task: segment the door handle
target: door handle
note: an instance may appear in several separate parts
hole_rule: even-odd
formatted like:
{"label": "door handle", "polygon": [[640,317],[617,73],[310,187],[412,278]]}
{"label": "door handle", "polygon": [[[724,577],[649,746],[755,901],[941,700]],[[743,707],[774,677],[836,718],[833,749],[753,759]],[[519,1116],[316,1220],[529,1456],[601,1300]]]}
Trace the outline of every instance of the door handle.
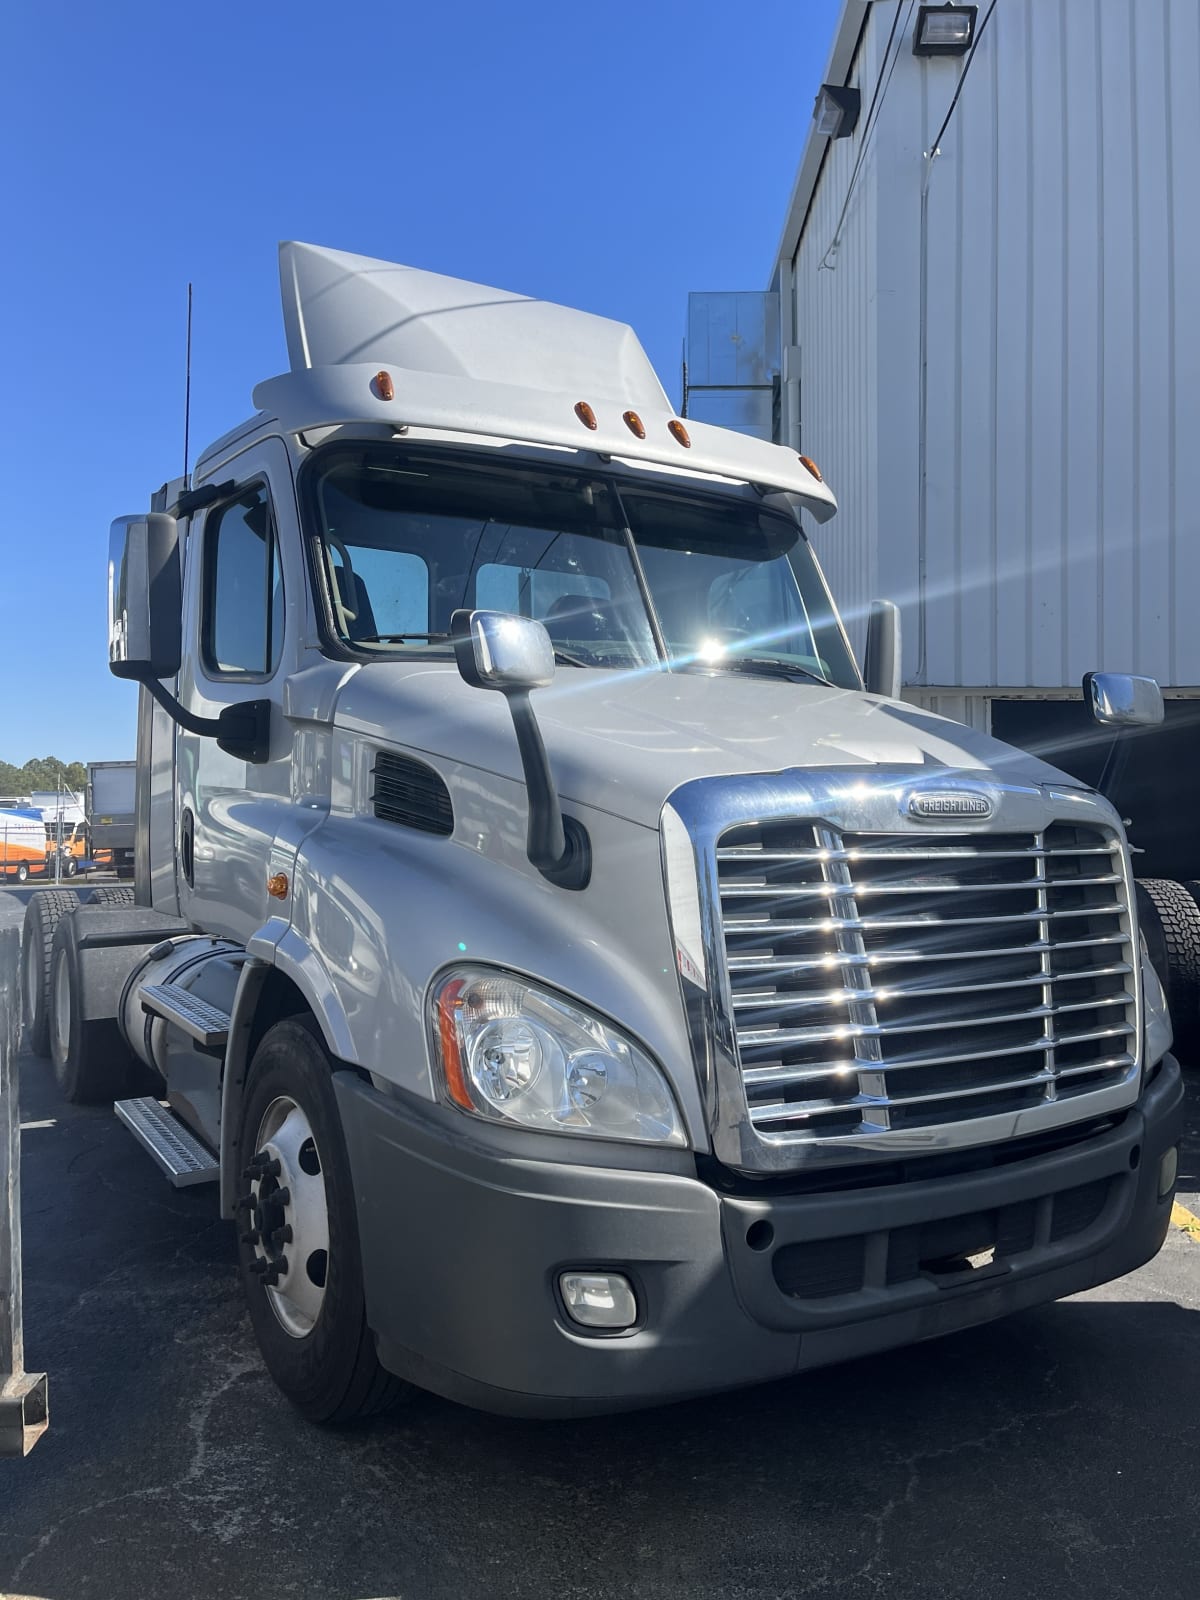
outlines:
{"label": "door handle", "polygon": [[194,887],[194,817],[190,808],[185,808],[181,818],[180,829],[180,861],[185,880],[190,889]]}

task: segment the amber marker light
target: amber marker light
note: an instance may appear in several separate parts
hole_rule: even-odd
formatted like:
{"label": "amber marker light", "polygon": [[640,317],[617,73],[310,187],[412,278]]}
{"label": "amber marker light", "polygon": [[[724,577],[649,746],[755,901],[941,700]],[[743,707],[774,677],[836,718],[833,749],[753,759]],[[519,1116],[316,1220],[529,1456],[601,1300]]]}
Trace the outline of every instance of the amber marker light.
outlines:
{"label": "amber marker light", "polygon": [[646,439],[646,429],[637,413],[631,410],[623,412],[623,420],[632,433],[640,440]]}
{"label": "amber marker light", "polygon": [[438,998],[437,1007],[438,1031],[441,1061],[449,1095],[452,1101],[462,1109],[473,1110],[474,1104],[467,1084],[457,1027],[457,1014],[463,1003],[462,996],[468,985],[465,979],[456,979],[445,985]]}
{"label": "amber marker light", "polygon": [[816,464],[808,456],[800,455],[798,458],[807,471],[819,482],[823,482],[823,476]]}
{"label": "amber marker light", "polygon": [[381,370],[374,377],[371,384],[372,391],[378,399],[389,402],[395,398],[395,390],[393,378],[389,372]]}
{"label": "amber marker light", "polygon": [[286,874],[278,873],[269,877],[267,881],[267,892],[272,898],[283,899],[287,898],[289,891],[289,880]]}
{"label": "amber marker light", "polygon": [[593,409],[586,401],[580,401],[573,406],[575,413],[581,422],[590,430],[596,430],[598,426],[597,418]]}
{"label": "amber marker light", "polygon": [[690,448],[691,442],[687,429],[682,422],[676,419],[671,419],[667,425],[669,431],[679,444],[686,448]]}

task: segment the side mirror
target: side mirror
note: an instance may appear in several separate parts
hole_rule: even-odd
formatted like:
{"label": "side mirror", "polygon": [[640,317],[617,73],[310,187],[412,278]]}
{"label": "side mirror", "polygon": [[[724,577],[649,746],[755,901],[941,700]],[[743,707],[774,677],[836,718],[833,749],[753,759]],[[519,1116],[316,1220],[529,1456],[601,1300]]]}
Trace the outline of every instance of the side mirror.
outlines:
{"label": "side mirror", "polygon": [[543,624],[531,618],[498,612],[478,610],[471,612],[456,612],[451,622],[457,663],[461,674],[473,687],[488,688],[507,693],[527,691],[548,685],[554,678],[555,668],[553,644]]}
{"label": "side mirror", "polygon": [[870,604],[864,662],[864,683],[868,692],[890,698],[898,698],[901,690],[902,656],[901,620],[899,608],[893,601],[877,600]]}
{"label": "side mirror", "polygon": [[1095,720],[1102,725],[1116,728],[1157,725],[1163,723],[1165,712],[1161,690],[1155,679],[1123,674],[1092,672],[1085,675],[1083,685],[1084,701],[1090,705]]}
{"label": "side mirror", "polygon": [[118,677],[140,681],[174,677],[181,665],[182,639],[182,595],[177,523],[166,513],[147,513],[140,516],[118,518],[111,524],[108,574],[110,671]]}
{"label": "side mirror", "polygon": [[535,713],[530,700],[530,690],[546,686],[553,680],[555,668],[553,644],[544,626],[536,620],[512,614],[461,609],[451,615],[451,638],[460,675],[470,686],[503,692],[513,721],[527,792],[527,855],[532,864],[549,881],[565,889],[582,890],[590,882],[591,852],[588,832],[576,818],[564,816]]}

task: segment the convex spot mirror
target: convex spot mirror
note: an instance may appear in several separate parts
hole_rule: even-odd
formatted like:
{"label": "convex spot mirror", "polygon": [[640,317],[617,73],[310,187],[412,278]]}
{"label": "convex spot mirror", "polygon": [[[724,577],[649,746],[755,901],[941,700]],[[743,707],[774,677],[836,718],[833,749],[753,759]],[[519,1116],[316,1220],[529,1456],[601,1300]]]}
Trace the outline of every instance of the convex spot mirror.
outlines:
{"label": "convex spot mirror", "polygon": [[1111,727],[1150,726],[1161,724],[1164,719],[1164,704],[1160,687],[1155,679],[1124,674],[1095,672],[1086,674],[1083,681],[1084,698],[1098,724]]}
{"label": "convex spot mirror", "polygon": [[116,519],[111,525],[108,574],[109,596],[109,669],[118,677],[137,680],[173,678],[180,669],[182,644],[182,604],[177,522],[166,513],[145,513]]}
{"label": "convex spot mirror", "polygon": [[534,619],[501,612],[478,610],[455,612],[451,624],[457,663],[462,677],[474,686],[510,693],[528,691],[548,685],[554,678],[555,668],[553,644],[545,627]]}

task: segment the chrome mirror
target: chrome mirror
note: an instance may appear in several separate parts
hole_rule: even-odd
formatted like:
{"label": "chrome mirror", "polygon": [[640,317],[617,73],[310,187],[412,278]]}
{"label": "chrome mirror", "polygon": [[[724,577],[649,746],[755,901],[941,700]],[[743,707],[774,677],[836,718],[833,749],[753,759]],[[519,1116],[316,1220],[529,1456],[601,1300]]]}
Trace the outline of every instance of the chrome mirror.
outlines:
{"label": "chrome mirror", "polygon": [[543,624],[531,618],[496,611],[476,610],[467,614],[456,612],[452,623],[456,657],[461,675],[472,685],[508,693],[526,691],[546,686],[553,680],[555,672],[553,644]]}
{"label": "chrome mirror", "polygon": [[1083,682],[1084,697],[1098,723],[1107,727],[1152,726],[1163,723],[1165,713],[1161,689],[1154,678],[1099,672],[1085,674]]}

